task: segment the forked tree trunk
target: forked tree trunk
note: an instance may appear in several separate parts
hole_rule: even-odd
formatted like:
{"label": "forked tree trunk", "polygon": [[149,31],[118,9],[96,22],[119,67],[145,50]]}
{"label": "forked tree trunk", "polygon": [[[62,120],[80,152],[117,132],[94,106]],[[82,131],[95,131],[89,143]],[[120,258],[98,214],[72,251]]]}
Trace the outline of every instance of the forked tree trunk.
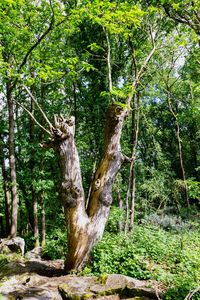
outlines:
{"label": "forked tree trunk", "polygon": [[76,148],[74,136],[74,127],[75,121],[74,116],[67,120],[62,117],[55,117],[54,129],[52,129],[54,137],[52,145],[58,155],[62,178],[60,194],[67,224],[68,224],[68,254],[65,263],[65,267],[67,271],[74,270],[78,271],[82,269],[87,262],[91,251],[97,242],[102,236],[109,213],[111,202],[112,204],[112,188],[115,177],[125,159],[120,150],[120,140],[123,121],[127,114],[127,109],[123,109],[115,104],[112,104],[108,109],[107,113],[104,143],[104,152],[91,184],[91,189],[87,211],[85,208],[85,197],[83,187],[78,153]]}

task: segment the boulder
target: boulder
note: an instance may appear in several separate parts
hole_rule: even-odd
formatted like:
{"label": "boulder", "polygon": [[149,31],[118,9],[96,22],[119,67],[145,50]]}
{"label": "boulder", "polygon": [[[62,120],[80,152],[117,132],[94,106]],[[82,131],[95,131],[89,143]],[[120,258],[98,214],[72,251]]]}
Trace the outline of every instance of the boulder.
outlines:
{"label": "boulder", "polygon": [[91,299],[111,295],[117,295],[121,298],[134,298],[140,300],[144,299],[149,300],[158,299],[157,295],[159,294],[153,286],[153,282],[149,281],[143,281],[131,278],[127,276],[114,274],[112,275],[108,275],[102,276],[98,278],[93,276],[89,277],[84,277],[68,276],[64,282],[58,287],[60,293],[63,299],[67,300],[71,300],[78,299],[78,300]]}
{"label": "boulder", "polygon": [[23,238],[19,237],[14,237],[16,238],[8,239],[0,239],[0,253],[8,253],[10,250],[10,252],[21,253],[19,254],[24,255],[25,246],[25,242]]}
{"label": "boulder", "polygon": [[9,261],[6,259],[0,261],[0,299],[17,299],[30,300],[34,299],[43,300],[48,300],[53,299],[60,300],[64,299],[71,300],[87,300],[91,299],[100,300],[118,300],[122,299],[133,300],[150,300],[157,299],[165,289],[158,282],[149,280],[145,281],[135,279],[122,275],[112,274],[114,275],[103,275],[99,277],[93,276],[83,277],[85,276],[65,275],[63,267],[64,267],[64,262],[60,260],[51,261],[37,260],[27,261],[25,258],[21,257],[14,261]]}
{"label": "boulder", "polygon": [[27,258],[29,260],[41,260],[42,252],[42,247],[35,247],[35,248],[30,251],[29,251],[25,254],[25,258]]}

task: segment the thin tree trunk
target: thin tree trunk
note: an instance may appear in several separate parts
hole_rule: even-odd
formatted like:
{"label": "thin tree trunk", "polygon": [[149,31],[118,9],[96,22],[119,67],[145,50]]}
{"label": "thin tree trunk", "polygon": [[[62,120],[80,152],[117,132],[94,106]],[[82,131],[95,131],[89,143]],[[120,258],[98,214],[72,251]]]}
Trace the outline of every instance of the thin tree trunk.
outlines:
{"label": "thin tree trunk", "polygon": [[126,233],[129,229],[130,231],[133,229],[134,223],[135,203],[136,180],[135,179],[135,167],[136,153],[138,141],[139,126],[140,112],[139,110],[140,108],[139,94],[135,92],[134,95],[133,101],[132,122],[132,142],[131,140],[132,148],[132,153],[131,157],[132,159],[130,167],[128,183],[126,198],[126,215],[125,231]]}
{"label": "thin tree trunk", "polygon": [[109,35],[107,31],[105,30],[107,29],[104,29],[106,37],[107,45],[107,60],[108,76],[109,92],[112,93],[112,88],[113,90],[112,83],[112,74],[111,59],[111,48]]}
{"label": "thin tree trunk", "polygon": [[10,170],[11,188],[12,202],[11,223],[10,237],[16,237],[17,233],[17,229],[18,211],[18,199],[17,186],[16,171],[16,167],[15,146],[15,129],[14,108],[14,102],[12,96],[12,87],[8,80],[6,84],[6,94],[8,107],[9,117],[9,158]]}
{"label": "thin tree trunk", "polygon": [[32,191],[33,208],[34,224],[34,229],[33,227],[34,235],[35,245],[33,246],[37,247],[40,246],[39,240],[39,236],[38,219],[38,205],[37,196],[35,190]]}
{"label": "thin tree trunk", "polygon": [[[115,180],[117,181],[116,183],[116,187],[115,189],[117,197],[118,206],[121,212],[123,212],[123,199],[122,201],[119,185],[120,185],[119,180]],[[119,228],[119,232],[122,232],[123,230],[123,221],[120,219],[118,223]]]}
{"label": "thin tree trunk", "polygon": [[[11,227],[11,197],[9,187],[9,181],[6,169],[5,162],[4,153],[2,144],[0,144],[0,151],[1,165],[3,180],[3,185],[5,201],[5,215],[6,227],[5,232],[6,236],[9,236],[10,231]],[[2,140],[2,137],[1,138]]]}
{"label": "thin tree trunk", "polygon": [[139,127],[140,115],[140,102],[139,93],[135,93],[134,96],[133,106],[134,104],[134,110],[132,118],[132,122],[133,122],[132,126],[133,130],[132,134],[133,138],[133,141],[132,146],[133,144],[132,151],[132,160],[130,168],[131,170],[131,182],[132,180],[131,189],[131,203],[130,222],[130,226],[129,231],[133,230],[134,223],[135,209],[135,199],[136,185],[135,168],[136,154],[138,142]]}
{"label": "thin tree trunk", "polygon": [[182,144],[180,134],[180,128],[177,116],[173,109],[172,104],[170,99],[170,95],[168,92],[167,98],[169,110],[174,118],[175,119],[176,131],[177,142],[178,144],[179,156],[180,166],[181,170],[182,178],[185,188],[185,196],[188,209],[189,212],[190,207],[188,193],[188,188],[186,178],[184,165],[183,158]]}
{"label": "thin tree trunk", "polygon": [[[31,148],[30,158],[30,162],[31,180],[31,195],[33,206],[33,231],[35,243],[35,247],[37,247],[40,245],[39,241],[39,237],[38,218],[38,201],[36,192],[34,184],[35,176],[35,152],[33,144],[34,144],[35,124],[32,118],[30,118],[30,134],[29,136]],[[34,102],[32,98],[31,99],[31,107],[30,111],[34,116]]]}
{"label": "thin tree trunk", "polygon": [[41,246],[44,247],[46,242],[46,217],[45,212],[44,197],[43,192],[41,195]]}

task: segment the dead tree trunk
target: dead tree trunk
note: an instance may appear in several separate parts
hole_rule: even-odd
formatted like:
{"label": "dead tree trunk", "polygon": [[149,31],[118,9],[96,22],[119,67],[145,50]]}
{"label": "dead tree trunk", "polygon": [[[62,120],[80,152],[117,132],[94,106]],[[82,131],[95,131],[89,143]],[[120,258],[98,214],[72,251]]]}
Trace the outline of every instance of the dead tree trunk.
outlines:
{"label": "dead tree trunk", "polygon": [[46,115],[29,90],[24,85],[24,88],[32,99],[33,99],[48,125],[49,129],[44,128],[35,118],[31,112],[21,105],[29,114],[38,125],[47,133],[51,136],[51,141],[44,146],[53,148],[58,155],[61,174],[61,180],[60,195],[64,211],[66,222],[68,226],[68,252],[65,263],[65,267],[67,271],[74,270],[78,271],[82,269],[87,262],[91,251],[97,242],[102,236],[109,213],[111,202],[112,204],[112,189],[115,177],[123,162],[131,162],[131,160],[121,154],[120,141],[123,123],[130,110],[133,93],[151,58],[156,50],[155,45],[153,41],[153,47],[141,67],[132,85],[133,91],[128,96],[126,103],[123,107],[114,102],[109,106],[107,111],[104,142],[104,150],[102,158],[92,180],[90,194],[87,209],[86,208],[86,201],[83,188],[79,159],[74,137],[75,127],[75,118],[72,117],[67,120],[62,116],[55,116],[54,125],[51,124]]}
{"label": "dead tree trunk", "polygon": [[60,191],[61,198],[66,220],[68,227],[68,254],[66,258],[65,265],[67,271],[74,269],[77,271],[82,269],[88,260],[90,252],[98,240],[102,237],[112,201],[112,188],[115,177],[125,159],[120,150],[120,140],[122,127],[124,119],[127,114],[127,109],[123,109],[115,104],[113,104],[108,108],[107,115],[107,122],[105,130],[104,149],[103,156],[95,173],[91,186],[91,191],[87,211],[85,208],[85,197],[82,184],[82,180],[78,154],[75,143],[74,135],[75,117],[66,120],[62,117],[55,117],[55,124],[52,130],[53,134],[53,140],[51,145],[58,155],[62,179]]}

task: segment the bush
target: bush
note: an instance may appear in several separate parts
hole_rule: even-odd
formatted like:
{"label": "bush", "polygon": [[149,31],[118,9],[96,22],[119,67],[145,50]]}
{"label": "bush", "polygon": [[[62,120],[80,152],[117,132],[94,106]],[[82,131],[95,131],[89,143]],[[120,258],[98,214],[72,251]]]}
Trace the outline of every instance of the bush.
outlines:
{"label": "bush", "polygon": [[141,221],[142,224],[149,225],[158,226],[163,229],[168,230],[180,231],[183,230],[189,230],[192,226],[193,225],[189,222],[183,221],[181,217],[179,216],[174,215],[170,215],[154,213],[143,218]]}
{"label": "bush", "polygon": [[[194,231],[181,232],[171,232],[155,227],[140,226],[135,226],[135,233],[126,235],[122,234],[115,235],[111,233],[105,233],[103,240],[97,245],[92,254],[92,260],[90,266],[87,267],[84,274],[93,274],[98,275],[106,273],[119,273],[139,279],[152,279],[160,281],[170,288],[166,296],[166,300],[182,300],[192,288],[199,285],[200,277],[200,239],[198,230]],[[198,299],[198,293],[193,299]]]}
{"label": "bush", "polygon": [[119,231],[119,222],[123,222],[125,218],[124,218],[125,213],[124,210],[120,209],[119,207],[113,206],[112,205],[108,221],[106,225],[106,231],[110,232],[111,233],[118,233]]}
{"label": "bush", "polygon": [[66,230],[62,231],[61,229],[57,228],[47,235],[45,247],[44,245],[43,250],[43,258],[50,259],[59,259],[64,258],[67,251],[67,243]]}

